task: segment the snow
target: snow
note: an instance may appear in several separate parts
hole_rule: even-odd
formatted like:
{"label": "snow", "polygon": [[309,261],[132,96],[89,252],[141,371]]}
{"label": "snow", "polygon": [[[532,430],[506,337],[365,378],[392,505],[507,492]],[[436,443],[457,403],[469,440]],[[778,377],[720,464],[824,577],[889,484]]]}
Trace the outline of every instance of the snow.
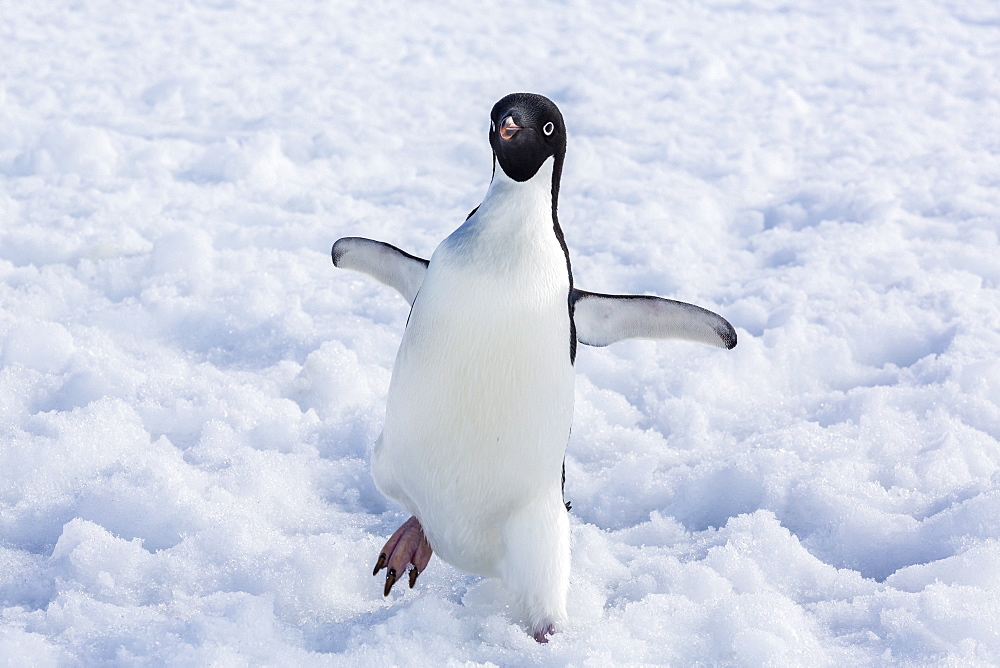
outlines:
{"label": "snow", "polygon": [[[768,0],[594,3],[426,3],[102,2],[9,4],[0,22],[0,663],[7,665],[194,664],[245,665],[637,664],[844,665],[1000,663],[1000,122],[1000,10],[994,1],[777,2]],[[571,134],[559,210],[581,289],[657,294],[693,302],[723,314],[739,330],[739,346],[728,352],[681,342],[630,342],[578,352],[576,415],[566,463],[574,545],[569,627],[540,647],[509,617],[502,588],[434,560],[415,588],[384,598],[371,570],[379,546],[406,515],[374,490],[366,455],[380,428],[392,362],[407,315],[406,301],[371,279],[332,268],[329,247],[341,235],[372,236],[426,257],[481,199],[489,181],[488,112],[498,98],[517,89],[545,93],[560,105]]]}

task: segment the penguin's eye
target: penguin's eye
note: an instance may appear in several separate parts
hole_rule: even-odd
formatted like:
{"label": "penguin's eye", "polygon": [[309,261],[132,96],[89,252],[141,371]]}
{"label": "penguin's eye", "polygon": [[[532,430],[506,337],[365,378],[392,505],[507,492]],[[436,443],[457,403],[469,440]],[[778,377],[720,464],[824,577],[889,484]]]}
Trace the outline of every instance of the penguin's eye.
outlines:
{"label": "penguin's eye", "polygon": [[547,136],[551,135],[554,131],[554,123],[550,121],[543,126],[543,133]]}

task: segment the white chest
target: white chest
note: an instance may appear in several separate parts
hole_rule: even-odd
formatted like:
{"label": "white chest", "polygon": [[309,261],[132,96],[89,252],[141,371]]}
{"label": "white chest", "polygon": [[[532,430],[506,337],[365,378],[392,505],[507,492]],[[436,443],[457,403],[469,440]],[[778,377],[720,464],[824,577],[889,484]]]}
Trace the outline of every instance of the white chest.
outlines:
{"label": "white chest", "polygon": [[473,376],[482,378],[482,383],[499,387],[507,373],[528,364],[559,368],[568,365],[570,344],[568,302],[569,280],[566,257],[553,228],[551,201],[551,159],[530,182],[516,183],[498,171],[484,201],[473,216],[439,245],[433,256],[412,311],[394,373],[401,372],[401,361],[409,364],[417,351],[442,356],[434,361],[459,373],[466,364],[480,367]]}

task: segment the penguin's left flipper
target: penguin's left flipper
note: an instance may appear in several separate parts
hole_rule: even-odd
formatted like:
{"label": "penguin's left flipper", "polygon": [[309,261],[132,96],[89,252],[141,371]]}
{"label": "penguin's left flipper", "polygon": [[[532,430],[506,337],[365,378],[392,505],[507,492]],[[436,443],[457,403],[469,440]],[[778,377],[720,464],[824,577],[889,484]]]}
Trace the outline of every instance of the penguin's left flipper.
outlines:
{"label": "penguin's left flipper", "polygon": [[366,273],[382,283],[399,291],[408,302],[412,304],[421,286],[429,261],[409,254],[394,246],[383,242],[357,237],[346,237],[338,240],[332,247],[332,259],[335,266]]}
{"label": "penguin's left flipper", "polygon": [[578,341],[589,346],[605,346],[618,341],[635,338],[654,339],[682,339],[730,349],[736,346],[737,336],[731,324],[719,315],[701,307],[682,302],[651,296],[627,295],[608,295],[573,289],[571,297],[574,303],[574,319]]}

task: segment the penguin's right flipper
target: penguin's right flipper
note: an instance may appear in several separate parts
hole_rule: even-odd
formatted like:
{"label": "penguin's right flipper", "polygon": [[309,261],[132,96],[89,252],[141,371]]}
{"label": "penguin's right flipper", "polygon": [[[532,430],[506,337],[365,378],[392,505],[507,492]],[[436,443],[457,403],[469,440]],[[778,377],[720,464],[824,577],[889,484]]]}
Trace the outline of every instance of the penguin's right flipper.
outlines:
{"label": "penguin's right flipper", "polygon": [[332,259],[335,266],[365,273],[384,284],[397,290],[412,305],[417,293],[421,286],[429,261],[412,255],[387,243],[359,237],[344,237],[335,242],[332,249]]}
{"label": "penguin's right flipper", "polygon": [[657,339],[682,339],[730,349],[737,344],[737,335],[732,325],[721,316],[699,306],[653,296],[627,295],[608,295],[573,289],[571,296],[574,306],[574,320],[578,341],[589,346],[606,346],[617,341],[634,338]]}

